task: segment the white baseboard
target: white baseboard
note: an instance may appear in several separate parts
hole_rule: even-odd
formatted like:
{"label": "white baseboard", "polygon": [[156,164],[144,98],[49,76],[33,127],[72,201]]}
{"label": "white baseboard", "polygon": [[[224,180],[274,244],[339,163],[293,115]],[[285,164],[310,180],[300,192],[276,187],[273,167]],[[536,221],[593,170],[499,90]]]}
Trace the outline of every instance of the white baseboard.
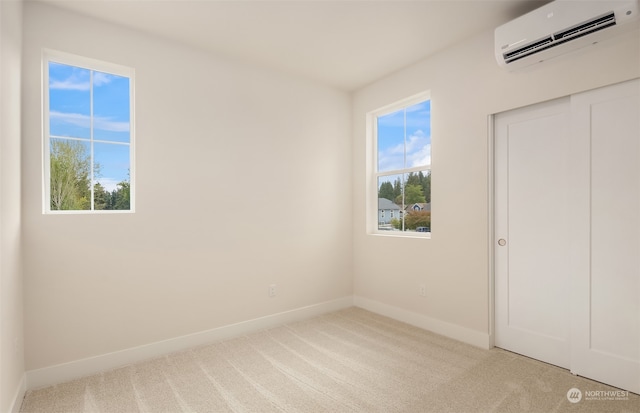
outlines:
{"label": "white baseboard", "polygon": [[27,371],[26,386],[29,390],[52,385],[110,370],[130,364],[222,340],[300,320],[353,306],[353,296],[348,296],[342,298],[258,318],[201,332],[144,345],[128,349],[84,359],[34,370]]}
{"label": "white baseboard", "polygon": [[490,349],[490,335],[482,332],[432,318],[384,303],[358,296],[348,296],[342,298],[279,313],[209,330],[93,357],[34,370],[27,371],[14,401],[12,413],[19,411],[25,391],[60,383],[94,374],[190,348],[297,321],[346,308],[354,305],[373,312],[482,348]]}
{"label": "white baseboard", "polygon": [[10,406],[9,413],[19,413],[27,388],[26,382],[27,384],[26,374],[23,374],[20,382]]}
{"label": "white baseboard", "polygon": [[369,311],[392,318],[435,333],[485,349],[490,349],[490,334],[470,329],[454,324],[431,318],[427,316],[359,296],[354,296],[354,305]]}

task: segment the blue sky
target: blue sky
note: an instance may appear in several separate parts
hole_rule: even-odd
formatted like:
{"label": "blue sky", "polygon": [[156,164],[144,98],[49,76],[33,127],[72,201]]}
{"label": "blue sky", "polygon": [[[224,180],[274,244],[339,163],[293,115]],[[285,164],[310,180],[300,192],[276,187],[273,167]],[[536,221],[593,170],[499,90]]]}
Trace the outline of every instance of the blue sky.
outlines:
{"label": "blue sky", "polygon": [[93,84],[91,84],[91,70],[49,62],[49,101],[50,135],[86,139],[86,146],[88,151],[91,134],[91,94],[93,90],[93,139],[105,142],[94,142],[94,161],[100,165],[99,174],[95,180],[109,190],[115,189],[117,183],[128,179],[130,165],[129,146],[112,143],[130,143],[130,133],[129,78],[93,71]]}
{"label": "blue sky", "polygon": [[[431,101],[427,100],[398,111],[377,118],[378,148],[378,172],[390,171],[421,166],[429,166],[431,162]],[[393,176],[389,179],[381,178],[380,183],[389,180],[393,181],[397,176]]]}

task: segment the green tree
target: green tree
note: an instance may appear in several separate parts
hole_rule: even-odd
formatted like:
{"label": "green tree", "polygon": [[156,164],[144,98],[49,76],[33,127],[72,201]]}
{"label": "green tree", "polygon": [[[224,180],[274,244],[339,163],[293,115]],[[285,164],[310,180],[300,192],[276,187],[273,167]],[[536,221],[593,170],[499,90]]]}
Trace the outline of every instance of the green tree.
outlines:
{"label": "green tree", "polygon": [[112,209],[119,210],[130,210],[130,182],[126,181],[123,181],[117,184],[117,189],[112,192],[113,204]]}
{"label": "green tree", "polygon": [[[397,200],[399,196],[400,198],[401,199],[402,193],[402,189],[403,187],[402,182],[400,178],[398,178],[394,181],[393,194],[394,198],[392,199]],[[400,204],[397,205],[401,205],[401,201],[400,200]]]}
{"label": "green tree", "polygon": [[422,184],[420,176],[423,173],[416,174],[412,172],[410,172],[407,177],[407,179],[405,183],[405,187],[409,185],[420,185]]}
{"label": "green tree", "polygon": [[83,210],[90,209],[90,157],[84,144],[78,141],[51,139],[50,144],[50,209],[55,210]]}
{"label": "green tree", "polygon": [[[429,203],[431,202],[431,174],[432,173],[428,172],[427,175],[422,177],[421,182],[422,187],[426,202]],[[422,172],[419,173],[422,175]]]}
{"label": "green tree", "polygon": [[384,198],[393,201],[394,197],[394,190],[393,186],[391,182],[385,181],[380,186],[379,192],[378,194],[378,198]]}
{"label": "green tree", "polygon": [[416,203],[422,203],[426,202],[422,187],[421,185],[417,184],[410,184],[405,187],[405,205]]}
{"label": "green tree", "polygon": [[406,214],[405,219],[405,229],[415,230],[418,227],[430,227],[431,221],[431,212],[429,211],[419,210],[421,211],[410,211]]}
{"label": "green tree", "polygon": [[111,195],[98,181],[94,186],[94,210],[104,210],[111,209],[110,201]]}

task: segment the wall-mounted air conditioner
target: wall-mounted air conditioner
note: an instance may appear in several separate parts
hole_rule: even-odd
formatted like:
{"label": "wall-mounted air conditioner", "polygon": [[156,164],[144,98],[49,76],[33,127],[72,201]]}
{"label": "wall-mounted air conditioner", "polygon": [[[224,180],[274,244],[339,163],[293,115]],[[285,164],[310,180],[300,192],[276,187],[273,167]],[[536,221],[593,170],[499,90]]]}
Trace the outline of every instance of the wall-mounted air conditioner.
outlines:
{"label": "wall-mounted air conditioner", "polygon": [[640,9],[638,0],[614,1],[556,0],[495,29],[495,55],[499,65],[509,70],[513,70],[541,62],[601,41],[638,26]]}

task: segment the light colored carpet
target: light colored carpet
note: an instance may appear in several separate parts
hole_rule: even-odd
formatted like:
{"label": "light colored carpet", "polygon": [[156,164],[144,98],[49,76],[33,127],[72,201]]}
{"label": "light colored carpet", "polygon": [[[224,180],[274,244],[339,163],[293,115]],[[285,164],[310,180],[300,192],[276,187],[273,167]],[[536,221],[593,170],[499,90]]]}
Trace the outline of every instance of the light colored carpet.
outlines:
{"label": "light colored carpet", "polygon": [[574,387],[583,391],[611,391],[615,388],[572,375],[565,370],[499,349],[483,350],[356,308],[351,308],[308,320],[189,350],[58,385],[28,392],[21,409],[23,413],[52,412],[295,412],[309,413],[322,412],[400,412],[404,413],[445,412],[619,412],[640,413],[640,396],[630,393],[625,400],[584,399],[575,404],[568,401],[567,392]]}

